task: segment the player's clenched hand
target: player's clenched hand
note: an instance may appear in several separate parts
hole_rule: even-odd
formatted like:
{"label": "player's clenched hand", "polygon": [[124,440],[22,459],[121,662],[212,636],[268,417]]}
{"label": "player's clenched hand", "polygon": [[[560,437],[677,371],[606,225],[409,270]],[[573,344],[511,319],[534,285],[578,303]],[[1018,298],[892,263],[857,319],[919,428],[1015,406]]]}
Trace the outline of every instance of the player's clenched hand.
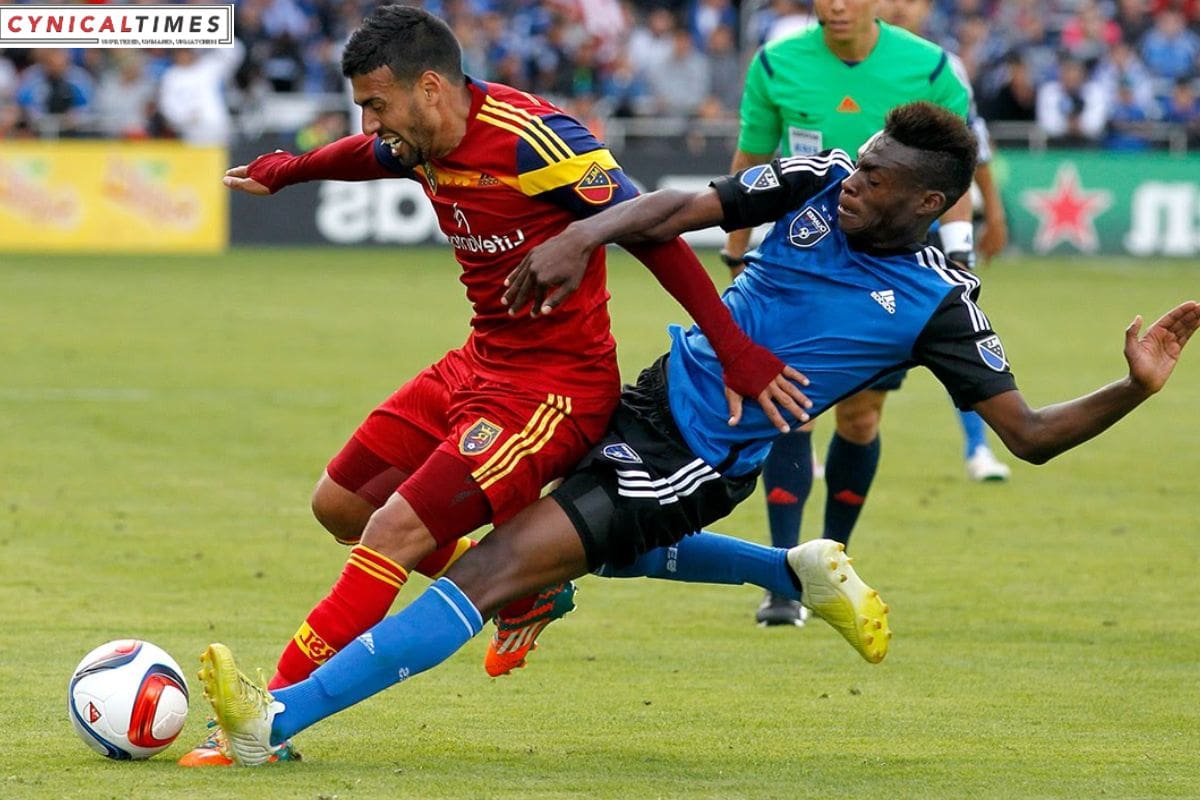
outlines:
{"label": "player's clenched hand", "polygon": [[265,196],[270,194],[270,190],[263,184],[249,177],[249,165],[240,165],[227,170],[223,179],[223,184],[230,189],[241,191],[254,195]]}
{"label": "player's clenched hand", "polygon": [[581,283],[594,245],[568,226],[563,232],[532,249],[505,280],[506,290],[501,301],[509,307],[509,314],[514,315],[528,303],[532,303],[531,316],[549,313],[566,299]]}
{"label": "player's clenched hand", "polygon": [[1124,351],[1129,367],[1130,379],[1148,394],[1153,394],[1161,389],[1171,374],[1187,341],[1200,325],[1200,304],[1188,300],[1162,316],[1139,338],[1143,320],[1139,314],[1126,329]]}
{"label": "player's clenched hand", "polygon": [[[802,423],[810,420],[806,410],[812,406],[811,402],[799,387],[801,385],[807,386],[809,381],[803,374],[788,365],[760,392],[756,398],[767,417],[776,428],[785,433],[792,429],[777,406],[781,407]],[[740,422],[742,414],[742,396],[726,385],[725,394],[729,412],[728,424],[733,427]]]}

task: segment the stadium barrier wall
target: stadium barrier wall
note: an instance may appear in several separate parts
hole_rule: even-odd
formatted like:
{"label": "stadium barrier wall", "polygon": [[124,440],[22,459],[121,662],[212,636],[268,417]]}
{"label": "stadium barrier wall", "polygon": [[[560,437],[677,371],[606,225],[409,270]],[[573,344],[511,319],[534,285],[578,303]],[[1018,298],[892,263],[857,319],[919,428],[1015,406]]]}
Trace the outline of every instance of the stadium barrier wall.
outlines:
{"label": "stadium barrier wall", "polygon": [[[1200,155],[1171,155],[1164,153],[1113,153],[1093,151],[1052,151],[1040,154],[1009,150],[998,152],[994,167],[1005,200],[1013,245],[1023,252],[1062,255],[1200,256]],[[232,197],[232,239],[235,244],[321,243],[343,245],[394,245],[446,242],[417,182],[399,180],[358,183],[329,182],[291,187],[268,202],[238,193]],[[618,157],[628,174],[644,189],[672,188],[697,189],[727,171],[730,150],[724,146],[681,147],[678,139],[629,140]],[[239,148],[232,163],[245,163],[260,153],[288,147],[282,140],[264,139]],[[724,243],[724,234],[716,228],[688,235],[694,246],[717,247]]]}
{"label": "stadium barrier wall", "polygon": [[178,142],[59,141],[49,142],[3,142],[0,146],[0,252],[220,252],[228,245],[229,193],[219,182],[229,160],[225,148],[192,147]]}

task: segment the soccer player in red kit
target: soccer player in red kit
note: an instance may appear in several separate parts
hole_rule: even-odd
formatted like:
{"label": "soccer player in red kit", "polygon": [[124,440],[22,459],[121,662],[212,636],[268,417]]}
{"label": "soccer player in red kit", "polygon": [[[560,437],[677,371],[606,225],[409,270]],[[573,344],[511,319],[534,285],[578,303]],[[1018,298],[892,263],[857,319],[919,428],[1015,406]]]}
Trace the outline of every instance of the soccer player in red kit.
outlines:
{"label": "soccer player in red kit", "polygon": [[[603,249],[596,251],[578,288],[551,314],[512,313],[503,304],[504,280],[530,249],[573,222],[637,194],[608,150],[578,122],[545,100],[506,86],[473,80],[462,73],[460,47],[446,24],[421,9],[392,5],[377,8],[350,38],[341,62],[362,112],[362,132],[299,157],[277,152],[227,172],[227,187],[268,195],[292,183],[320,179],[361,180],[398,177],[419,180],[459,261],[473,313],[468,341],[405,384],[371,413],[329,465],[313,496],[314,514],[335,537],[354,546],[334,589],[311,612],[280,658],[272,689],[297,682],[384,617],[412,568],[436,578],[471,542],[462,537],[484,524],[500,524],[537,499],[543,486],[568,472],[603,435],[621,389],[608,312]],[[681,240],[632,250],[706,331],[716,348],[730,389],[758,399],[786,429],[772,401],[796,408],[774,381],[785,365],[738,330],[699,262]],[[493,676],[520,666],[543,626],[572,609],[574,587],[567,583],[504,608],[484,664]]]}

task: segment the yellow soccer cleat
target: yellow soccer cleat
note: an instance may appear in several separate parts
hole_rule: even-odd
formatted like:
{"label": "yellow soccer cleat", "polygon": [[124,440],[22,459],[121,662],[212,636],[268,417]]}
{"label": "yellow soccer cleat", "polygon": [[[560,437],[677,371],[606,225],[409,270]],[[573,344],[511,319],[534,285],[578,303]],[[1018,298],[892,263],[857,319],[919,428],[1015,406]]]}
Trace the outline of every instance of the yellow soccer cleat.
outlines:
{"label": "yellow soccer cleat", "polygon": [[252,681],[240,671],[229,648],[221,643],[214,643],[200,656],[201,668],[198,675],[203,687],[204,695],[213,708],[219,729],[225,733],[218,741],[225,755],[241,766],[256,766],[278,760],[279,747],[273,746],[270,740],[273,719],[283,708],[264,687]]}
{"label": "yellow soccer cleat", "polygon": [[866,585],[855,572],[842,543],[827,539],[817,539],[790,549],[787,556],[788,564],[799,579],[802,589],[801,602],[833,627],[870,663],[880,663],[887,654],[892,634],[888,624],[888,608],[877,591]]}

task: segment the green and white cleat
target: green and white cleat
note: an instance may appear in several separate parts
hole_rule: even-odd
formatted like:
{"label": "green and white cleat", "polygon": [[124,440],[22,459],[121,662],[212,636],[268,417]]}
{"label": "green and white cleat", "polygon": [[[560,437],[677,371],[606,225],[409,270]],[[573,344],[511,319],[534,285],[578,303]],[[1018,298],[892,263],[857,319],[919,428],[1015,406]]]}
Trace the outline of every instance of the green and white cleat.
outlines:
{"label": "green and white cleat", "polygon": [[887,616],[889,609],[877,592],[862,581],[851,566],[852,559],[847,557],[843,543],[827,539],[817,539],[789,549],[787,562],[800,581],[802,589],[801,603],[830,624],[870,663],[880,663],[887,654],[892,633],[889,627]]}
{"label": "green and white cleat", "polygon": [[224,733],[224,744],[227,749],[226,755],[242,766],[255,766],[278,760],[278,748],[271,745],[272,720],[284,707],[262,686],[252,681],[240,671],[229,648],[221,643],[214,643],[200,656],[201,668],[198,675],[203,687],[203,692],[213,708],[218,724]]}

